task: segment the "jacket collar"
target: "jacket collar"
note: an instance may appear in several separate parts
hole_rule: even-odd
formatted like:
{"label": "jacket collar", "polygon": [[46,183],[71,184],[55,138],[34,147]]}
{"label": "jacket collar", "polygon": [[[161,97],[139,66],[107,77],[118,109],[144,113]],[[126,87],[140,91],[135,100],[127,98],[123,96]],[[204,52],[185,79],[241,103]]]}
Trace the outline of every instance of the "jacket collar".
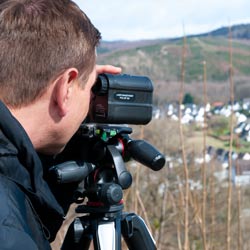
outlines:
{"label": "jacket collar", "polygon": [[58,219],[63,217],[63,211],[60,205],[59,205],[47,184],[43,178],[43,169],[42,164],[27,134],[21,125],[12,115],[5,105],[0,101],[0,149],[4,141],[5,144],[2,150],[6,150],[5,154],[9,154],[15,156],[14,159],[20,164],[10,164],[6,160],[7,167],[0,166],[0,172],[4,172],[6,176],[16,182],[25,192],[27,194],[36,210],[42,210],[46,207],[51,213],[55,215]]}

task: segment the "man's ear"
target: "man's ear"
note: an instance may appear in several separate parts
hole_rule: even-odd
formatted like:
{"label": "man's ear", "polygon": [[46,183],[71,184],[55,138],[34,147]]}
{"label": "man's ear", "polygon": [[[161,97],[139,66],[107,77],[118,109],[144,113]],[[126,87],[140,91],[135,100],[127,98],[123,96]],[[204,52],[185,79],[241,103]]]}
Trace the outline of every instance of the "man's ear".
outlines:
{"label": "man's ear", "polygon": [[71,68],[66,70],[61,74],[59,76],[54,82],[54,86],[53,100],[57,110],[57,112],[60,117],[64,117],[67,113],[69,109],[68,104],[70,103],[68,103],[73,94],[73,90],[74,84],[76,84],[75,80],[78,78],[78,70],[75,68]]}

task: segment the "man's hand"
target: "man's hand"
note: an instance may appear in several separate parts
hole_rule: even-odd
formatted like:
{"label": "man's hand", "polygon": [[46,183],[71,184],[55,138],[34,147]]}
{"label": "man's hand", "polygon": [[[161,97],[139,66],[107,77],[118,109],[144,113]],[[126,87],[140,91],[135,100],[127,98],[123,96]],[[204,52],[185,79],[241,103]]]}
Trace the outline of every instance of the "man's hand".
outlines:
{"label": "man's hand", "polygon": [[120,67],[118,67],[110,65],[96,65],[96,70],[97,74],[105,73],[114,74],[120,74],[122,70]]}

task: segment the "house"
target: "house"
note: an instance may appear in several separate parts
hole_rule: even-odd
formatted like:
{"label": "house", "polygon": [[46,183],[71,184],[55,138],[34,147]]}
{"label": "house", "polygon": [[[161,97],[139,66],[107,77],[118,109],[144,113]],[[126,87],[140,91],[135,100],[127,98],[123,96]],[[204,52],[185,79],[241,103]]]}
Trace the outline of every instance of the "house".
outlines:
{"label": "house", "polygon": [[220,148],[219,147],[216,151],[216,158],[221,162],[223,162],[223,159],[226,152],[224,149]]}
{"label": "house", "polygon": [[242,157],[242,160],[249,161],[250,161],[250,153],[244,153]]}
{"label": "house", "polygon": [[250,110],[250,98],[244,98],[242,101],[242,109],[245,110]]}
{"label": "house", "polygon": [[244,129],[247,124],[244,120],[243,122],[238,123],[236,126],[235,128],[234,126],[234,133],[239,134],[240,135],[244,130]]}
{"label": "house", "polygon": [[246,131],[248,132],[243,133],[241,138],[244,140],[248,142],[250,142],[250,131]]}
{"label": "house", "polygon": [[221,109],[219,114],[225,116],[225,117],[229,117],[231,115],[232,111],[231,107],[227,106],[223,106],[222,109]]}
{"label": "house", "polygon": [[181,122],[183,124],[188,124],[192,122],[193,120],[194,122],[194,117],[190,114],[189,113],[185,113],[182,117]]}
{"label": "house", "polygon": [[237,124],[234,128],[234,133],[238,134],[240,137],[241,138],[246,141],[250,141],[250,120],[248,119],[245,121],[243,121]]}
{"label": "house", "polygon": [[159,119],[161,116],[161,112],[160,108],[155,107],[153,108],[152,117],[155,119]]}
{"label": "house", "polygon": [[244,122],[248,121],[247,120],[247,116],[245,114],[238,112],[236,112],[235,115],[237,119],[237,124]]}
{"label": "house", "polygon": [[246,186],[250,186],[250,160],[245,160],[239,159],[233,162],[233,182],[235,185]]}
{"label": "house", "polygon": [[240,102],[236,101],[232,102],[234,103],[229,102],[228,107],[235,112],[240,110],[241,109],[241,105]]}
{"label": "house", "polygon": [[207,149],[207,154],[210,155],[211,158],[215,158],[216,156],[216,149],[212,146],[208,146]]}

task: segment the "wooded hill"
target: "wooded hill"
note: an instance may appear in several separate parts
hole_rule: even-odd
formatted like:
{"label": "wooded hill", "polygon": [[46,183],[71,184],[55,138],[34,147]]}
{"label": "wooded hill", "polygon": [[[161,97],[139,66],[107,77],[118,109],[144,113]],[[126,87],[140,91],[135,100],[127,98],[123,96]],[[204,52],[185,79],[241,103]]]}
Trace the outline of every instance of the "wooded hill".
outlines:
{"label": "wooded hill", "polygon": [[250,95],[250,24],[234,25],[231,28],[225,27],[206,33],[193,36],[189,36],[185,38],[185,43],[183,38],[134,41],[128,41],[102,42],[98,50],[98,63],[108,63],[122,67],[124,73],[139,75],[147,75],[154,81],[156,98],[158,102],[169,101],[173,101],[177,99],[178,85],[180,81],[182,59],[183,53],[183,45],[186,45],[185,62],[185,81],[187,84],[186,91],[191,92],[199,103],[200,97],[200,86],[203,81],[204,71],[204,62],[206,62],[206,79],[208,83],[208,95],[211,101],[217,101],[223,95],[222,101],[228,101],[228,87],[230,63],[230,45],[232,48],[233,70],[234,74],[235,90],[236,98],[244,98]]}

